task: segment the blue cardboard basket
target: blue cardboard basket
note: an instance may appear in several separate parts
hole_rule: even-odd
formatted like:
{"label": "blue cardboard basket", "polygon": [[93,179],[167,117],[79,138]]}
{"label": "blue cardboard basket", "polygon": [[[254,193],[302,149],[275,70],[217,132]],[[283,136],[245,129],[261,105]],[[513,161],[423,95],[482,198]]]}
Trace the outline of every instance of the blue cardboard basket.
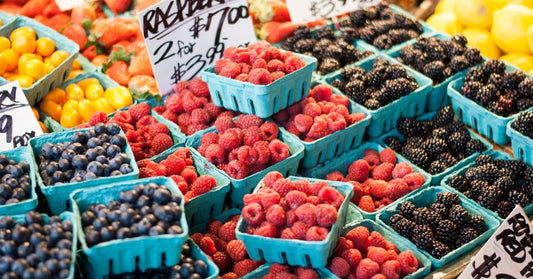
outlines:
{"label": "blue cardboard basket", "polygon": [[12,150],[0,152],[0,154],[6,155],[7,159],[12,159],[18,162],[24,161],[29,163],[30,170],[28,174],[31,180],[31,195],[29,198],[14,204],[4,205],[0,206],[0,215],[13,215],[24,214],[29,211],[33,210],[37,207],[38,201],[38,197],[36,191],[36,172],[35,165],[31,163],[32,157],[30,150],[26,147],[23,146]]}
{"label": "blue cardboard basket", "polygon": [[202,260],[207,263],[209,270],[208,277],[204,278],[207,279],[217,279],[220,271],[219,270],[218,266],[212,261],[210,257],[208,257],[190,238],[186,240],[189,245],[190,245],[192,253],[192,258],[196,259],[197,260]]}
{"label": "blue cardboard basket", "polygon": [[[488,229],[482,234],[475,239],[459,248],[452,251],[440,259],[436,259],[423,249],[417,249],[422,253],[430,260],[434,269],[439,268],[448,263],[451,262],[479,245],[483,244],[494,232],[500,226],[500,221],[490,214],[487,210],[468,200],[461,199],[461,205],[472,215],[481,215],[485,220]],[[423,206],[427,206],[436,199],[437,193],[444,192],[450,192],[446,189],[441,187],[430,187],[412,196],[406,198],[401,201],[410,201],[418,207]],[[399,203],[393,208],[389,209],[379,214],[377,220],[378,224],[384,225],[388,230],[396,236],[396,238],[407,241],[409,240],[405,238],[388,226],[389,218],[393,215],[398,213]]]}
{"label": "blue cardboard basket", "polygon": [[81,66],[84,71],[88,73],[92,72],[96,72],[96,66],[91,63],[91,61],[84,56],[82,55],[78,55],[77,59]]}
{"label": "blue cardboard basket", "polygon": [[15,17],[4,12],[0,11],[0,19],[2,22],[2,26],[7,25],[12,21],[13,21]]}
{"label": "blue cardboard basket", "polygon": [[[41,191],[45,197],[52,213],[53,214],[58,214],[65,211],[71,210],[69,195],[74,191],[78,189],[93,187],[120,181],[132,180],[138,178],[139,170],[135,161],[133,153],[129,144],[127,144],[124,152],[131,158],[130,164],[134,170],[130,173],[117,176],[103,177],[91,180],[75,183],[67,183],[59,185],[45,185],[43,179],[39,173],[36,174],[37,182]],[[63,132],[47,134],[31,139],[29,142],[33,156],[31,164],[34,164],[35,170],[38,171],[38,164],[36,158],[40,156],[41,152],[41,147],[46,143],[50,143],[54,144],[62,142],[70,141],[73,134],[78,131],[85,131],[93,128],[86,128],[88,129],[72,130]],[[121,133],[124,137],[124,133],[121,130]]]}
{"label": "blue cardboard basket", "polygon": [[302,68],[283,77],[267,85],[256,85],[248,82],[244,82],[221,76],[215,73],[214,66],[207,68],[202,71],[202,78],[208,85],[211,97],[215,105],[247,114],[254,114],[262,118],[270,117],[270,116],[300,100],[308,94],[310,88],[312,73],[316,66],[316,58],[299,54],[296,54],[307,64]]}
{"label": "blue cardboard basket", "polygon": [[[377,143],[371,142],[367,142],[356,149],[344,154],[340,157],[328,161],[321,165],[311,169],[308,172],[304,173],[305,176],[310,177],[325,179],[326,175],[335,171],[340,171],[345,175],[350,164],[359,159],[362,159],[365,149],[371,149],[380,152],[386,148]],[[409,162],[414,172],[420,173],[424,176],[425,180],[424,184],[419,188],[405,195],[409,196],[430,185],[431,179],[430,175],[423,170],[408,161],[407,159],[395,152],[397,159],[397,163],[404,162]],[[353,205],[356,210],[366,219],[375,220],[377,215],[381,212],[393,207],[400,202],[401,198],[400,198],[383,208],[374,212],[367,212],[361,209],[357,205]]]}
{"label": "blue cardboard basket", "polygon": [[[216,216],[211,219],[217,220],[223,223],[227,220],[232,216],[235,215],[240,215],[242,211],[236,208],[232,208],[223,212],[217,216]],[[198,232],[201,233],[206,233],[207,229],[206,227],[207,223],[202,223],[204,224],[197,224],[193,227],[190,230],[190,235],[191,235]]]}
{"label": "blue cardboard basket", "polygon": [[243,201],[242,199],[245,194],[251,193],[254,188],[264,176],[271,171],[279,171],[285,176],[293,175],[297,172],[300,161],[304,155],[304,147],[297,139],[283,128],[279,126],[279,139],[288,145],[290,152],[290,156],[284,160],[261,171],[242,179],[235,179],[231,177],[225,172],[217,168],[198,153],[197,149],[200,145],[201,138],[205,133],[216,132],[216,128],[212,127],[211,128],[201,131],[190,136],[186,143],[186,146],[191,147],[191,152],[196,154],[202,158],[202,163],[205,168],[213,169],[219,172],[230,180],[231,184],[230,199],[230,207],[243,207]]}
{"label": "blue cardboard basket", "polygon": [[[397,119],[401,117],[406,117],[411,118],[423,114],[425,110],[427,97],[431,87],[431,80],[423,75],[407,67],[406,68],[408,75],[412,75],[416,80],[419,86],[415,91],[392,102],[376,110],[367,109],[370,113],[372,117],[366,133],[369,137],[374,138],[378,137],[394,128],[396,124]],[[372,69],[373,61],[378,57],[384,58],[393,64],[402,64],[390,57],[384,54],[380,54],[371,59],[367,59],[355,64],[355,66],[359,66],[368,71]],[[329,84],[340,76],[340,74],[324,79]]]}
{"label": "blue cardboard basket", "polygon": [[[63,81],[67,79],[70,73],[74,60],[78,56],[79,46],[75,43],[54,30],[41,24],[34,20],[26,17],[17,17],[9,23],[0,27],[0,35],[8,38],[12,31],[20,27],[28,26],[34,29],[37,36],[36,38],[47,37],[53,40],[55,44],[56,50],[65,50],[71,55],[51,72],[35,82],[30,87],[22,88],[28,101],[31,106],[35,106],[40,100],[46,96],[48,92],[60,85]],[[0,76],[0,83],[4,83],[8,81],[4,78]]]}
{"label": "blue cardboard basket", "polygon": [[[193,159],[193,164],[199,176],[205,174],[213,176],[217,182],[217,186],[209,191],[209,192],[191,199],[185,206],[186,218],[189,226],[193,227],[199,224],[204,224],[222,212],[226,195],[230,189],[229,183],[230,183],[229,179],[213,169],[202,165],[202,160],[199,154],[191,152]],[[164,152],[164,156],[159,156],[153,161],[158,163],[165,159],[178,148],[174,147]],[[188,146],[187,149],[192,150]]]}
{"label": "blue cardboard basket", "polygon": [[358,209],[353,203],[350,203],[348,206],[348,210],[345,223],[348,224],[352,222],[353,222],[365,219]]}
{"label": "blue cardboard basket", "polygon": [[[442,179],[447,175],[457,170],[463,166],[474,160],[479,153],[475,153],[460,161],[455,165],[447,169],[443,172],[438,174],[433,175],[427,172],[426,173],[431,177],[431,181],[432,185],[439,185]],[[468,133],[469,133],[471,138],[480,140],[487,149],[481,153],[488,153],[493,149],[493,145],[489,142],[472,131],[467,129]],[[394,130],[386,134],[379,138],[378,142],[384,146],[390,147],[384,141],[387,137],[392,136],[399,138],[403,142],[406,138],[395,129]],[[436,113],[437,112],[431,112],[417,118],[417,120],[431,120]],[[411,165],[415,165],[412,162]],[[405,159],[406,160],[410,162],[409,160]]]}
{"label": "blue cardboard basket", "polygon": [[133,271],[139,269],[157,268],[163,265],[171,266],[179,263],[183,243],[187,240],[188,228],[183,207],[183,198],[180,204],[182,212],[180,223],[183,232],[178,235],[167,234],[155,236],[142,236],[124,239],[116,239],[100,243],[88,248],[81,220],[81,215],[91,204],[100,203],[105,204],[117,200],[120,192],[130,190],[141,184],[155,183],[161,186],[166,186],[172,194],[181,193],[172,179],[164,177],[156,177],[113,183],[99,187],[77,190],[70,195],[77,226],[79,231],[79,238],[83,253],[87,256],[89,266],[94,272],[94,278],[103,278],[111,273],[116,274]]}
{"label": "blue cardboard basket", "polygon": [[[505,117],[495,114],[463,95],[461,89],[464,83],[465,75],[450,82],[447,93],[449,95],[456,117],[483,135],[494,141],[496,143],[502,145],[507,144],[510,139],[506,132],[507,124],[518,115],[518,113]],[[517,70],[521,70],[504,61],[506,67],[506,71]],[[526,76],[531,77],[531,76],[526,73]]]}
{"label": "blue cardboard basket", "polygon": [[[236,230],[236,235],[238,239],[243,241],[249,254],[250,258],[257,261],[264,260],[268,262],[276,262],[291,265],[310,266],[314,268],[326,267],[328,257],[332,254],[342,229],[345,224],[349,201],[353,194],[352,186],[348,183],[326,181],[329,185],[337,189],[345,198],[338,211],[338,218],[335,224],[331,228],[327,238],[321,241],[290,240],[277,238],[271,238],[247,234],[246,231],[247,225],[242,216],[239,219]],[[302,179],[306,179],[311,183],[325,180],[314,179],[291,176],[287,178],[294,181]],[[261,180],[253,192],[257,192],[264,185]]]}
{"label": "blue cardboard basket", "polygon": [[[255,270],[240,278],[245,279],[254,279],[261,278],[266,275],[268,274],[269,269],[272,264],[273,263],[265,263],[259,267]],[[318,274],[319,278],[324,279],[339,279],[339,277],[338,277],[325,268],[319,268],[315,270]]]}
{"label": "blue cardboard basket", "polygon": [[522,160],[528,164],[533,165],[533,139],[530,138],[517,131],[513,128],[516,118],[507,124],[506,131],[507,134],[510,138],[513,151],[513,155],[517,158]]}
{"label": "blue cardboard basket", "polygon": [[356,227],[360,226],[364,226],[371,232],[376,231],[383,235],[386,240],[396,246],[400,252],[410,250],[417,259],[419,263],[419,269],[416,271],[402,278],[409,279],[422,278],[430,272],[431,268],[431,262],[426,256],[419,252],[417,247],[413,244],[405,239],[399,238],[388,229],[379,224],[374,221],[365,219],[365,220],[356,221],[348,224],[344,227],[342,235],[345,236],[348,232]]}

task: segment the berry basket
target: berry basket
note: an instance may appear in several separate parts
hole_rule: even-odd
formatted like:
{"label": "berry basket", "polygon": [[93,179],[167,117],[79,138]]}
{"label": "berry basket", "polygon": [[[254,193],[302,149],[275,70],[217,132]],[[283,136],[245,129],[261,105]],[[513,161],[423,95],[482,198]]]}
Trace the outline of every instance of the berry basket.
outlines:
{"label": "berry basket", "polygon": [[351,202],[348,206],[348,210],[346,218],[346,224],[364,219],[363,215],[362,215],[357,207],[352,203]]}
{"label": "berry basket", "polygon": [[[94,273],[92,278],[104,278],[109,274],[117,274],[134,271],[138,269],[142,270],[161,267],[163,264],[169,266],[179,263],[183,243],[187,240],[188,226],[186,221],[185,214],[181,214],[180,225],[183,233],[176,235],[167,234],[154,236],[142,236],[124,239],[115,239],[97,244],[88,248],[84,231],[82,226],[81,215],[92,203],[107,203],[117,200],[120,192],[133,189],[136,185],[152,183],[167,187],[172,194],[181,193],[172,179],[164,177],[156,177],[113,183],[109,183],[105,186],[77,190],[70,195],[77,226],[79,231],[80,242],[83,253],[87,256],[89,267]],[[182,198],[180,205],[183,213],[184,202]]]}
{"label": "berry basket", "polygon": [[[349,202],[353,194],[352,186],[347,183],[326,181],[329,185],[337,189],[345,198],[338,211],[338,218],[331,228],[326,239],[319,241],[309,241],[290,239],[271,238],[247,234],[246,231],[247,225],[242,216],[239,219],[236,230],[237,239],[243,241],[251,259],[259,261],[264,260],[267,262],[276,262],[289,265],[310,266],[314,268],[326,267],[328,257],[333,251],[336,245],[338,238],[345,223]],[[307,179],[311,183],[324,180],[291,176],[287,179],[294,180]],[[255,194],[263,185],[263,181],[260,181],[254,191]]]}
{"label": "berry basket", "polygon": [[91,63],[91,61],[84,56],[82,55],[78,55],[77,59],[81,66],[82,70],[83,70],[87,73],[96,72],[96,68],[97,69],[95,65]]}
{"label": "berry basket", "polygon": [[399,238],[393,233],[388,229],[379,224],[374,221],[365,219],[365,220],[356,221],[348,224],[344,227],[342,235],[345,236],[348,232],[354,228],[359,226],[363,226],[367,228],[370,232],[374,231],[378,232],[389,242],[393,244],[397,247],[399,251],[411,251],[417,259],[419,263],[419,269],[416,271],[402,278],[409,279],[422,278],[430,272],[431,268],[431,263],[429,259],[419,251],[417,247],[413,244],[405,239]]}
{"label": "berry basket", "polygon": [[[41,99],[45,97],[47,93],[63,83],[68,77],[74,61],[78,55],[79,50],[79,46],[75,43],[54,30],[41,24],[34,20],[26,17],[18,17],[8,24],[4,25],[0,28],[0,36],[9,37],[12,31],[20,27],[28,26],[35,30],[37,37],[48,37],[54,41],[57,50],[65,50],[70,54],[67,59],[49,73],[37,81],[29,87],[22,89],[30,105],[35,106]],[[6,78],[0,77],[0,83],[6,82]]]}
{"label": "berry basket", "polygon": [[[242,277],[242,279],[250,279],[261,278],[266,275],[268,274],[269,269],[272,264],[273,263],[265,263],[259,267],[255,270]],[[319,269],[315,269],[320,279],[336,279],[340,278],[338,277],[325,268],[317,268]]]}
{"label": "berry basket", "polygon": [[[126,143],[125,153],[130,157],[130,164],[133,170],[133,171],[127,174],[117,176],[103,177],[76,183],[67,183],[60,185],[45,185],[44,181],[39,173],[36,174],[38,184],[42,193],[46,199],[52,213],[53,214],[58,214],[65,211],[71,210],[69,195],[77,189],[88,188],[120,181],[130,180],[138,178],[139,170],[135,161],[133,153],[128,143]],[[35,170],[38,170],[37,157],[41,156],[41,147],[46,143],[52,143],[52,144],[70,141],[73,134],[78,131],[85,131],[93,129],[91,128],[85,128],[87,129],[74,130],[56,133],[47,134],[31,139],[29,143],[33,156],[31,164],[34,164]],[[121,130],[121,135],[125,136]]]}
{"label": "berry basket", "polygon": [[252,192],[254,188],[264,176],[266,174],[271,171],[279,171],[285,176],[293,175],[297,172],[300,161],[303,157],[304,149],[303,145],[288,132],[283,128],[279,126],[279,139],[288,145],[290,152],[290,156],[284,160],[261,171],[242,179],[235,179],[229,176],[226,172],[219,170],[198,153],[196,149],[200,146],[200,142],[203,135],[210,132],[216,132],[216,128],[212,127],[211,128],[198,132],[190,136],[186,142],[186,146],[191,148],[191,152],[202,158],[202,163],[205,168],[216,170],[218,171],[229,179],[231,183],[230,200],[230,207],[242,207],[244,203],[242,199],[244,195]]}
{"label": "berry basket", "polygon": [[[423,114],[426,106],[427,95],[431,88],[431,80],[423,75],[407,67],[406,66],[407,73],[415,78],[419,86],[415,91],[392,102],[387,105],[376,110],[371,110],[367,109],[370,113],[372,117],[366,133],[369,137],[374,138],[378,137],[394,128],[396,124],[397,119],[401,117],[406,117],[411,118]],[[378,57],[384,58],[393,64],[401,64],[392,58],[384,54],[380,54],[371,59],[366,59],[353,65],[362,67],[365,71],[369,71],[372,67],[374,59]],[[325,79],[325,82],[329,84],[341,75],[339,74]],[[341,91],[337,89],[336,94]]]}
{"label": "berry basket", "polygon": [[[224,223],[225,221],[229,219],[230,216],[235,215],[240,215],[242,211],[236,208],[232,208],[228,210],[227,210],[216,216],[212,218],[212,219],[220,221]],[[190,230],[190,235],[191,235],[198,232],[206,234],[205,233],[207,232],[206,227],[207,222],[202,224],[197,224],[193,227]]]}
{"label": "berry basket", "polygon": [[221,76],[215,73],[214,66],[204,69],[202,73],[202,78],[208,85],[213,103],[217,106],[247,114],[254,114],[262,118],[268,117],[289,106],[305,97],[309,92],[311,81],[312,73],[316,66],[316,58],[299,54],[295,54],[304,61],[306,65],[300,69],[285,76],[267,85],[256,85],[248,82],[244,82]]}
{"label": "berry basket", "polygon": [[[217,182],[217,186],[209,191],[209,192],[191,199],[188,203],[185,204],[185,210],[187,222],[189,226],[193,227],[199,224],[204,224],[222,212],[226,195],[229,192],[230,188],[229,184],[230,182],[228,178],[208,166],[202,165],[202,160],[199,154],[191,152],[193,159],[193,163],[199,175],[203,175],[205,174],[213,176]],[[152,160],[158,163],[165,159],[177,149],[177,146],[170,149],[156,156],[156,158]],[[192,149],[188,147],[189,150]]]}
{"label": "berry basket", "polygon": [[507,135],[510,137],[511,145],[513,150],[513,154],[516,158],[520,159],[529,164],[533,166],[533,139],[530,138],[517,131],[513,128],[513,124],[516,120],[516,118],[507,124],[506,131]]}
{"label": "berry basket", "polygon": [[[457,118],[494,142],[501,145],[507,144],[510,139],[506,132],[507,124],[518,115],[518,113],[505,117],[493,113],[462,94],[462,85],[463,87],[465,77],[463,76],[454,80],[449,84],[447,93],[449,96]],[[519,69],[511,65],[504,61],[506,68],[506,72]],[[532,76],[526,74],[527,78]]]}
{"label": "berry basket", "polygon": [[[456,171],[470,162],[474,160],[479,153],[475,153],[460,161],[455,165],[447,169],[443,172],[438,174],[433,175],[426,172],[431,178],[431,185],[439,185],[442,179],[447,175]],[[405,141],[405,137],[396,130],[398,129],[394,129],[386,134],[379,138],[378,142],[382,145],[391,148],[384,141],[387,137],[392,136],[399,138],[402,142]],[[486,153],[490,152],[493,148],[492,144],[486,140],[470,130],[467,130],[471,138],[480,140],[487,149],[481,153]],[[431,120],[436,113],[437,112],[431,112],[417,118],[417,120]],[[399,155],[407,161],[411,162],[401,155]],[[411,163],[411,165],[415,165]]]}
{"label": "berry basket", "polygon": [[[441,259],[437,259],[430,255],[427,251],[417,248],[422,253],[431,261],[433,268],[439,268],[448,263],[453,261],[474,248],[484,243],[494,232],[500,226],[500,221],[490,214],[487,210],[468,200],[461,199],[461,204],[470,215],[480,215],[484,218],[487,226],[487,230],[475,239],[443,256]],[[446,189],[441,187],[430,187],[412,196],[402,199],[402,201],[410,201],[418,207],[423,206],[427,206],[436,199],[437,193],[444,192],[450,192]],[[388,226],[389,218],[393,215],[398,213],[399,203],[396,206],[385,211],[379,214],[377,218],[377,223],[384,226],[388,230],[398,239],[412,243]]]}
{"label": "berry basket", "polygon": [[[350,164],[358,159],[362,159],[366,149],[372,149],[380,152],[386,148],[377,143],[367,142],[356,149],[348,152],[339,157],[326,162],[321,165],[311,169],[303,175],[310,177],[325,179],[326,175],[334,171],[346,172]],[[402,199],[400,198],[383,208],[375,212],[368,212],[361,209],[357,206],[351,203],[350,203],[363,217],[365,219],[375,220],[377,215],[381,212],[393,207]],[[424,176],[425,180],[424,184],[419,188],[405,195],[409,196],[419,191],[426,188],[430,185],[431,179],[430,175],[415,165],[410,163],[413,171],[420,173]],[[407,159],[395,152],[397,158],[397,162],[409,162]]]}
{"label": "berry basket", "polygon": [[9,24],[10,22],[14,20],[14,17],[4,12],[0,11],[0,19],[2,23],[2,26]]}
{"label": "berry basket", "polygon": [[193,258],[198,260],[202,260],[206,262],[209,268],[208,278],[207,276],[205,279],[217,279],[219,274],[219,269],[217,265],[213,262],[211,258],[206,255],[189,237],[186,242],[190,245],[192,253],[193,254],[191,254]]}

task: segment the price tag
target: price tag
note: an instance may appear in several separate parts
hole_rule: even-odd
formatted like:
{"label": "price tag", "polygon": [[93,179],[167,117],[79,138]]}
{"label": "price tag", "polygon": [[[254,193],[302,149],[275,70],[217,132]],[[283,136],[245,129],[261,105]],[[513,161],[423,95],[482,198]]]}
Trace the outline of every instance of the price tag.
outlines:
{"label": "price tag", "polygon": [[474,279],[489,278],[504,279],[533,278],[533,228],[530,221],[524,211],[520,206],[516,206],[509,216],[504,220],[502,224],[480,250],[473,261],[469,263],[458,279]]}
{"label": "price tag", "polygon": [[323,18],[328,18],[347,13],[373,5],[379,4],[382,0],[286,0],[287,5],[292,22],[297,23],[304,23],[314,21]]}
{"label": "price tag", "polygon": [[0,86],[0,151],[10,150],[20,146],[27,146],[30,139],[43,134],[43,133],[17,80],[10,83]]}
{"label": "price tag", "polygon": [[188,0],[168,0],[162,1],[139,13],[138,16],[145,42],[147,46],[155,76],[161,95],[167,95],[176,83],[183,80],[189,80],[199,75],[203,69],[212,65],[221,58],[224,50],[230,46],[237,46],[244,47],[256,40],[251,19],[248,11],[247,0],[210,0],[206,1]]}
{"label": "price tag", "polygon": [[83,4],[84,4],[85,1],[83,0],[55,0],[56,3],[61,11],[67,11],[72,9]]}

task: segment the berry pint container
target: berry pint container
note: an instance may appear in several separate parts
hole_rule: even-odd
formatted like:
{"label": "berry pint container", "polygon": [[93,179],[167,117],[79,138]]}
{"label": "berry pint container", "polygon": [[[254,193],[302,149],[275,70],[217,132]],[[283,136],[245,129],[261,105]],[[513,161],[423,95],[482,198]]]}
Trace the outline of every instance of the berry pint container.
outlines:
{"label": "berry pint container", "polygon": [[515,130],[513,126],[516,121],[516,117],[515,119],[511,121],[507,124],[506,131],[507,134],[510,138],[511,144],[513,151],[513,155],[518,158],[531,165],[533,165],[533,139]]}

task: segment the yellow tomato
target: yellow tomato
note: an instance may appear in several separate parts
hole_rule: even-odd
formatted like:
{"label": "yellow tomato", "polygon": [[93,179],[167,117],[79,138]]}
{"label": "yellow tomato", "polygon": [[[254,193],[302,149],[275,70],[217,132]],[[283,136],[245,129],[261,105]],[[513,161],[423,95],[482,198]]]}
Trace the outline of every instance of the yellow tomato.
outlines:
{"label": "yellow tomato", "polygon": [[0,75],[4,75],[5,71],[6,73],[7,65],[7,60],[4,56],[0,54]]}
{"label": "yellow tomato", "polygon": [[60,123],[63,127],[67,128],[71,128],[76,126],[82,123],[82,118],[80,114],[77,109],[78,108],[64,108],[61,114]]}
{"label": "yellow tomato", "polygon": [[85,97],[90,100],[95,100],[99,98],[104,97],[104,91],[103,87],[99,84],[94,83],[88,85],[85,90]]}
{"label": "yellow tomato", "polygon": [[101,111],[107,114],[114,112],[115,110],[108,102],[105,98],[99,98],[93,101],[96,109],[96,111]]}
{"label": "yellow tomato", "polygon": [[18,74],[15,74],[6,79],[9,81],[13,81],[17,80],[22,88],[26,88],[31,86],[35,81],[31,76]]}
{"label": "yellow tomato", "polygon": [[44,134],[45,133],[49,133],[49,131],[47,127],[46,127],[42,121],[38,121],[39,124]]}
{"label": "yellow tomato", "polygon": [[50,58],[52,63],[55,67],[59,66],[62,62],[68,58],[70,54],[66,51],[62,50],[58,50],[54,52],[53,52]]}
{"label": "yellow tomato", "polygon": [[5,50],[11,48],[11,42],[5,37],[0,37],[0,52]]}
{"label": "yellow tomato", "polygon": [[52,64],[50,59],[44,61],[44,65],[45,73],[47,74],[51,72],[55,69],[55,66]]}
{"label": "yellow tomato", "polygon": [[121,86],[113,88],[109,88],[105,91],[104,96],[105,98],[111,105],[115,110],[131,105],[133,102],[132,96],[130,90],[125,87]]}
{"label": "yellow tomato", "polygon": [[33,107],[31,108],[34,115],[37,120],[39,120],[40,116],[39,117],[39,112]]}
{"label": "yellow tomato", "polygon": [[2,50],[1,55],[5,57],[7,61],[7,66],[6,71],[10,72],[16,69],[18,65],[19,54],[15,51],[12,49],[7,49],[3,51]]}
{"label": "yellow tomato", "polygon": [[67,100],[67,101],[63,106],[63,110],[68,109],[76,109],[77,111],[78,105],[79,102],[75,100]]}
{"label": "yellow tomato", "polygon": [[33,29],[33,28],[26,26],[22,27],[20,27],[14,30],[10,35],[10,40],[12,41],[14,40],[16,36],[23,35],[29,35],[35,39],[36,39],[36,35],[34,30]]}
{"label": "yellow tomato", "polygon": [[78,85],[76,84],[71,84],[67,86],[65,91],[66,93],[67,100],[76,100],[78,101],[84,99],[84,92],[82,88]]}
{"label": "yellow tomato", "polygon": [[50,100],[55,102],[61,105],[64,105],[67,100],[66,99],[66,92],[60,88],[55,88],[46,95],[43,100]]}
{"label": "yellow tomato", "polygon": [[42,56],[49,56],[53,53],[55,49],[55,45],[53,41],[49,38],[48,37],[44,37],[39,39],[36,41],[36,53]]}
{"label": "yellow tomato", "polygon": [[36,49],[37,46],[35,38],[33,37],[29,34],[22,34],[15,36],[14,40],[11,41],[11,48],[16,51],[20,54],[25,53],[34,53]]}
{"label": "yellow tomato", "polygon": [[21,55],[20,56],[18,60],[18,70],[20,74],[26,74],[26,68],[27,62],[33,59],[39,60],[42,61],[42,57],[36,54],[30,53],[25,53]]}
{"label": "yellow tomato", "polygon": [[96,78],[87,78],[82,80],[77,83],[85,92],[86,90],[86,88],[91,84],[100,84],[99,80]]}
{"label": "yellow tomato", "polygon": [[42,77],[46,75],[44,63],[40,60],[36,59],[30,59],[26,64],[24,68],[24,73],[32,77],[36,80],[38,80],[42,78]]}
{"label": "yellow tomato", "polygon": [[81,70],[81,65],[78,59],[75,59],[72,66],[72,70]]}
{"label": "yellow tomato", "polygon": [[87,122],[89,121],[91,116],[96,110],[96,108],[93,102],[89,101],[91,100],[83,99],[85,100],[81,100],[78,105],[78,111],[82,117],[85,122]]}
{"label": "yellow tomato", "polygon": [[62,114],[62,109],[61,105],[51,100],[44,100],[39,104],[39,108],[44,114],[48,115],[54,119],[54,120],[59,121]]}

